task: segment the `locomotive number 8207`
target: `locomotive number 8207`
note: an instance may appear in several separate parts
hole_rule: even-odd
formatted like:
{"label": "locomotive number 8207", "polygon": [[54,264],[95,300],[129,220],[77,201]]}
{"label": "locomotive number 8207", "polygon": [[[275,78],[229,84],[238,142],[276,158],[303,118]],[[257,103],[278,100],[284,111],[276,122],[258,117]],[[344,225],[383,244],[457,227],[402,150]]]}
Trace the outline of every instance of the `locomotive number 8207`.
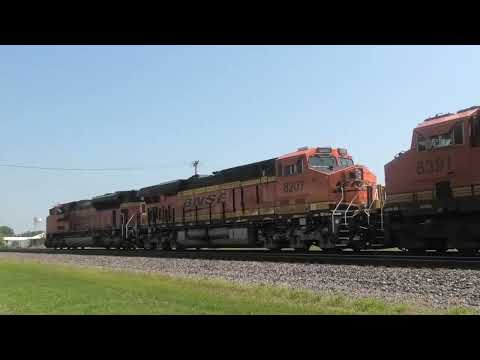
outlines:
{"label": "locomotive number 8207", "polygon": [[285,183],[284,186],[284,192],[299,192],[303,191],[303,187],[304,183],[302,182],[296,182],[294,183]]}

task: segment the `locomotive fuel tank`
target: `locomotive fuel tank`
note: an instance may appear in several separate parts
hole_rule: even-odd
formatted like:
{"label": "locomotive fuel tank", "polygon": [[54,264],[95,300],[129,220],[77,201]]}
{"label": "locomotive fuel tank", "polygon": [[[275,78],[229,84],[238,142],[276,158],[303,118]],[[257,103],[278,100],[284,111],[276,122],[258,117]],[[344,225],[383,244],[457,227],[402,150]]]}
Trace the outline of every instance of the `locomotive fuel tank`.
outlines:
{"label": "locomotive fuel tank", "polygon": [[257,233],[254,228],[242,227],[229,228],[225,227],[220,227],[218,228],[203,228],[182,230],[177,232],[177,243],[184,247],[255,247],[257,237]]}

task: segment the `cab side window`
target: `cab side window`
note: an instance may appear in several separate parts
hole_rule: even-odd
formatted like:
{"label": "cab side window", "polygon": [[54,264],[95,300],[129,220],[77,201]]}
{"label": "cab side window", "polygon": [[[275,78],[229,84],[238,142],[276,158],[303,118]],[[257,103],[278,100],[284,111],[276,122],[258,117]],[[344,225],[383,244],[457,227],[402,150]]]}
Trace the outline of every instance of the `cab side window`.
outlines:
{"label": "cab side window", "polygon": [[301,158],[297,161],[296,165],[297,173],[300,174],[303,172],[303,161]]}
{"label": "cab side window", "polygon": [[472,142],[472,146],[480,146],[480,118],[478,115],[476,118],[472,119],[471,126]]}
{"label": "cab side window", "polygon": [[452,131],[453,144],[458,145],[458,144],[462,144],[464,143],[463,138],[463,122],[458,122],[454,127]]}
{"label": "cab side window", "polygon": [[426,151],[427,147],[426,140],[422,135],[418,134],[416,134],[417,151],[419,152]]}
{"label": "cab side window", "polygon": [[295,174],[296,172],[296,164],[290,164],[292,165],[287,165],[284,169],[284,175],[286,176],[290,176]]}
{"label": "cab side window", "polygon": [[303,173],[303,161],[302,159],[298,159],[295,163],[287,165],[285,165],[282,169],[282,166],[279,166],[279,175],[282,176],[288,176],[297,175]]}
{"label": "cab side window", "polygon": [[464,144],[464,139],[463,122],[459,122],[454,125],[452,129],[447,133],[439,135],[434,135],[430,137],[426,138],[420,134],[416,134],[416,141],[417,151],[420,152],[449,146],[454,145],[460,145]]}

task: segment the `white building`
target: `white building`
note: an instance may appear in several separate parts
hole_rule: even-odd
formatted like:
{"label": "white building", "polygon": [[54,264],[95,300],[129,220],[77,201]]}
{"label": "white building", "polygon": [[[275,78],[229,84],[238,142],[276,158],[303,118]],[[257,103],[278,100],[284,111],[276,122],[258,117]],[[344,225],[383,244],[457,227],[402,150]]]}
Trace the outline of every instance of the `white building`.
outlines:
{"label": "white building", "polygon": [[32,237],[4,237],[3,239],[5,244],[7,248],[24,248],[42,246],[44,245],[45,237],[45,233],[41,233]]}

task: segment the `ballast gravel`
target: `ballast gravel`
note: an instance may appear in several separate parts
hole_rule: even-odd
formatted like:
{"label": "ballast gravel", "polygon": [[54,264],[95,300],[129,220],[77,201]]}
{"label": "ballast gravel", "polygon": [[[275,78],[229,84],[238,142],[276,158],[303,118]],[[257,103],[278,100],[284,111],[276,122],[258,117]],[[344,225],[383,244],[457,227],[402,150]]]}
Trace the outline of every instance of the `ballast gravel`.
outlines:
{"label": "ballast gravel", "polygon": [[56,263],[131,271],[136,271],[197,278],[216,278],[248,284],[278,285],[296,289],[307,289],[322,293],[335,294],[343,294],[355,297],[375,297],[394,302],[405,302],[439,308],[454,306],[472,307],[480,310],[480,271],[476,270],[431,268],[407,268],[346,265],[314,264],[282,263],[243,261],[133,257],[82,255],[8,253],[0,253],[0,258],[8,258],[45,263]]}

